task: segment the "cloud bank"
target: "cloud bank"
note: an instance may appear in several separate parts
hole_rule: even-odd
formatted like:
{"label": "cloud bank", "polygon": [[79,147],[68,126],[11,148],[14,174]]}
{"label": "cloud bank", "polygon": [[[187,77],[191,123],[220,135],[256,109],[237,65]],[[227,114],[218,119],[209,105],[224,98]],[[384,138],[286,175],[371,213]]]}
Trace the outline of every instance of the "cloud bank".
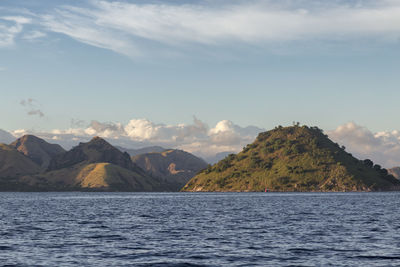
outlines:
{"label": "cloud bank", "polygon": [[90,140],[93,136],[100,136],[108,140],[110,143],[128,148],[139,148],[147,146],[158,145],[167,148],[177,148],[190,152],[207,159],[214,157],[217,153],[229,151],[238,152],[247,144],[252,142],[259,132],[265,130],[254,126],[244,127],[239,126],[228,120],[223,120],[217,123],[214,127],[210,128],[207,124],[196,118],[195,117],[192,124],[180,124],[174,125],[158,124],[146,119],[132,119],[127,124],[108,122],[103,122],[93,121],[86,127],[78,127],[65,130],[60,130],[56,129],[48,132],[32,132],[24,129],[13,131],[14,136],[19,137],[25,134],[34,134],[51,142],[60,144],[66,148],[70,148],[81,142]]}
{"label": "cloud bank", "polygon": [[[175,148],[182,149],[209,160],[213,161],[218,154],[225,155],[229,152],[239,153],[245,145],[253,142],[257,135],[266,130],[255,126],[242,127],[228,120],[219,121],[213,128],[200,120],[194,118],[193,123],[172,125],[158,124],[146,119],[132,119],[126,124],[109,122],[105,123],[93,121],[86,127],[79,127],[62,130],[57,129],[47,132],[34,132],[27,130],[16,130],[10,133],[0,130],[0,141],[7,139],[5,143],[10,143],[12,138],[20,137],[25,134],[34,134],[52,143],[58,143],[68,149],[80,142],[86,142],[95,136],[101,136],[114,145],[118,145],[127,148],[140,148],[148,146],[158,145],[167,148]],[[346,146],[346,150],[360,159],[370,159],[386,168],[391,168],[395,166],[400,166],[400,131],[382,132],[375,133],[353,122],[349,122],[327,133],[332,140]]]}
{"label": "cloud bank", "polygon": [[340,144],[346,146],[346,151],[354,154],[357,158],[364,159],[368,158],[379,164],[383,165],[384,167],[389,168],[396,166],[400,166],[400,132],[396,130],[389,132],[380,132],[374,133],[366,128],[356,124],[354,122],[350,122],[340,126],[333,131],[328,132],[329,137]]}

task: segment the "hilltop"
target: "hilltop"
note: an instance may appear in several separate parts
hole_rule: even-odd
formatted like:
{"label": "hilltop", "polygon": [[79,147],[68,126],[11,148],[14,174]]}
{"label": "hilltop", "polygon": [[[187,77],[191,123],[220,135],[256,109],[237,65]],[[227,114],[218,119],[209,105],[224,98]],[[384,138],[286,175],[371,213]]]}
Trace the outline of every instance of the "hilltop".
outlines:
{"label": "hilltop", "polygon": [[43,169],[45,170],[49,165],[52,158],[59,154],[60,154],[66,151],[58,144],[51,144],[42,139],[37,137],[33,135],[25,135],[12,143],[10,145],[29,158]]}
{"label": "hilltop", "polygon": [[397,189],[400,182],[388,173],[387,169],[382,169],[380,165],[375,165],[369,160],[358,160],[336,143],[332,142],[319,128],[295,125],[291,127],[278,127],[270,131],[260,133],[254,142],[248,145],[238,155],[232,154],[214,165],[209,167],[193,178],[186,184],[182,191],[263,191],[267,189],[273,191],[355,191],[388,190]]}
{"label": "hilltop", "polygon": [[122,152],[110,144],[102,138],[98,137],[94,137],[90,142],[84,143],[79,143],[79,145],[64,153],[58,155],[53,158],[50,163],[48,170],[55,170],[70,167],[79,163],[103,163],[101,162],[111,163],[127,169],[133,170],[137,170],[137,166],[134,165],[131,160],[129,154]]}
{"label": "hilltop", "polygon": [[165,183],[170,184],[173,191],[178,191],[194,176],[201,170],[207,167],[207,163],[203,160],[187,152],[180,150],[171,149],[158,153],[148,153],[139,155],[132,157],[132,161],[152,176],[160,178]]}

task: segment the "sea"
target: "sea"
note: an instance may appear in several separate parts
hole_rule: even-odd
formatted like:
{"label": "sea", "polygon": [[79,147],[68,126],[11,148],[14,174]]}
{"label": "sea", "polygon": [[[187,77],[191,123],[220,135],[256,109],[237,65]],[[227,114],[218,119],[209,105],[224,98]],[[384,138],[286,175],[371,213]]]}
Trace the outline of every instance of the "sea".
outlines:
{"label": "sea", "polygon": [[0,266],[400,266],[400,192],[377,193],[97,193],[93,192],[33,193],[22,193],[2,192],[0,196]]}

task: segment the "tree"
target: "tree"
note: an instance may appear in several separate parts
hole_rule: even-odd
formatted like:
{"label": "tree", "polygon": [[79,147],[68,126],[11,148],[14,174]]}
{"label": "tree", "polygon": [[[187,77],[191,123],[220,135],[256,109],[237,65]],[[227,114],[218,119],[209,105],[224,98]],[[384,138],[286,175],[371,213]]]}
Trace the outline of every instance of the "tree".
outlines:
{"label": "tree", "polygon": [[370,159],[366,159],[363,161],[364,165],[366,165],[367,167],[371,167],[372,168],[374,164]]}
{"label": "tree", "polygon": [[381,166],[379,164],[375,164],[373,168],[378,171],[382,170],[381,169]]}

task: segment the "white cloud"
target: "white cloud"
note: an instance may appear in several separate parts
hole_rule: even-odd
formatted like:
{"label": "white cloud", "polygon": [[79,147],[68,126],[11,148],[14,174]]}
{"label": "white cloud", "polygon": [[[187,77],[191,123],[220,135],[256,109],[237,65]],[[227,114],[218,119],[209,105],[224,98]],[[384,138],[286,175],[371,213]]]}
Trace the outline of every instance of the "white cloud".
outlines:
{"label": "white cloud", "polygon": [[23,25],[31,23],[31,19],[25,17],[17,16],[4,16],[0,17],[0,47],[4,47],[13,45],[15,41],[16,36],[21,33],[23,29]]}
{"label": "white cloud", "polygon": [[219,152],[232,151],[238,152],[247,144],[252,142],[259,132],[264,130],[253,126],[244,128],[226,120],[220,122],[213,128],[209,129],[208,125],[194,117],[193,124],[180,124],[174,125],[158,124],[145,119],[132,119],[125,125],[118,123],[103,123],[96,121],[92,121],[88,127],[78,128],[72,128],[64,130],[55,129],[48,132],[33,132],[26,130],[17,130],[12,133],[16,136],[19,137],[25,134],[31,133],[49,141],[58,143],[67,148],[74,146],[80,141],[88,141],[94,136],[100,136],[105,138],[113,144],[123,146],[129,148],[137,148],[154,145],[158,145],[168,148],[179,148],[203,157],[212,157]]}
{"label": "white cloud", "polygon": [[[232,121],[227,120],[223,120],[218,122],[214,128],[210,129],[209,133],[210,141],[214,144],[225,145],[229,146],[236,143],[238,144],[242,144],[245,139],[247,143],[253,142],[255,137],[259,133],[260,133],[262,129],[253,126],[249,126],[244,128],[234,124]],[[238,149],[233,149],[236,150]],[[224,150],[227,151],[229,150]]]}
{"label": "white cloud", "polygon": [[194,118],[194,123],[189,125],[181,124],[175,125],[155,124],[146,119],[133,119],[126,125],[125,130],[127,135],[131,138],[139,141],[148,140],[156,140],[164,142],[178,142],[178,143],[205,138],[207,136],[207,132],[208,126],[196,118]]}
{"label": "white cloud", "polygon": [[366,128],[351,122],[340,126],[333,131],[328,132],[329,137],[342,145],[346,146],[346,150],[362,160],[368,158],[379,164],[383,165],[384,167],[389,168],[400,165],[400,132],[398,131],[373,133]]}
{"label": "white cloud", "polygon": [[293,0],[278,2],[258,0],[254,1],[238,1],[232,2],[224,1],[211,4],[207,1],[191,4],[162,3],[154,4],[138,4],[121,1],[103,1],[93,0],[90,7],[62,6],[52,13],[41,16],[43,25],[47,30],[67,35],[81,42],[132,56],[140,55],[149,49],[149,41],[155,46],[172,47],[177,50],[182,49],[192,44],[211,45],[229,45],[240,43],[247,43],[259,45],[264,45],[275,42],[306,40],[320,40],[370,38],[377,40],[398,40],[400,29],[400,1],[359,1],[355,4],[346,3],[339,1],[297,1]]}

